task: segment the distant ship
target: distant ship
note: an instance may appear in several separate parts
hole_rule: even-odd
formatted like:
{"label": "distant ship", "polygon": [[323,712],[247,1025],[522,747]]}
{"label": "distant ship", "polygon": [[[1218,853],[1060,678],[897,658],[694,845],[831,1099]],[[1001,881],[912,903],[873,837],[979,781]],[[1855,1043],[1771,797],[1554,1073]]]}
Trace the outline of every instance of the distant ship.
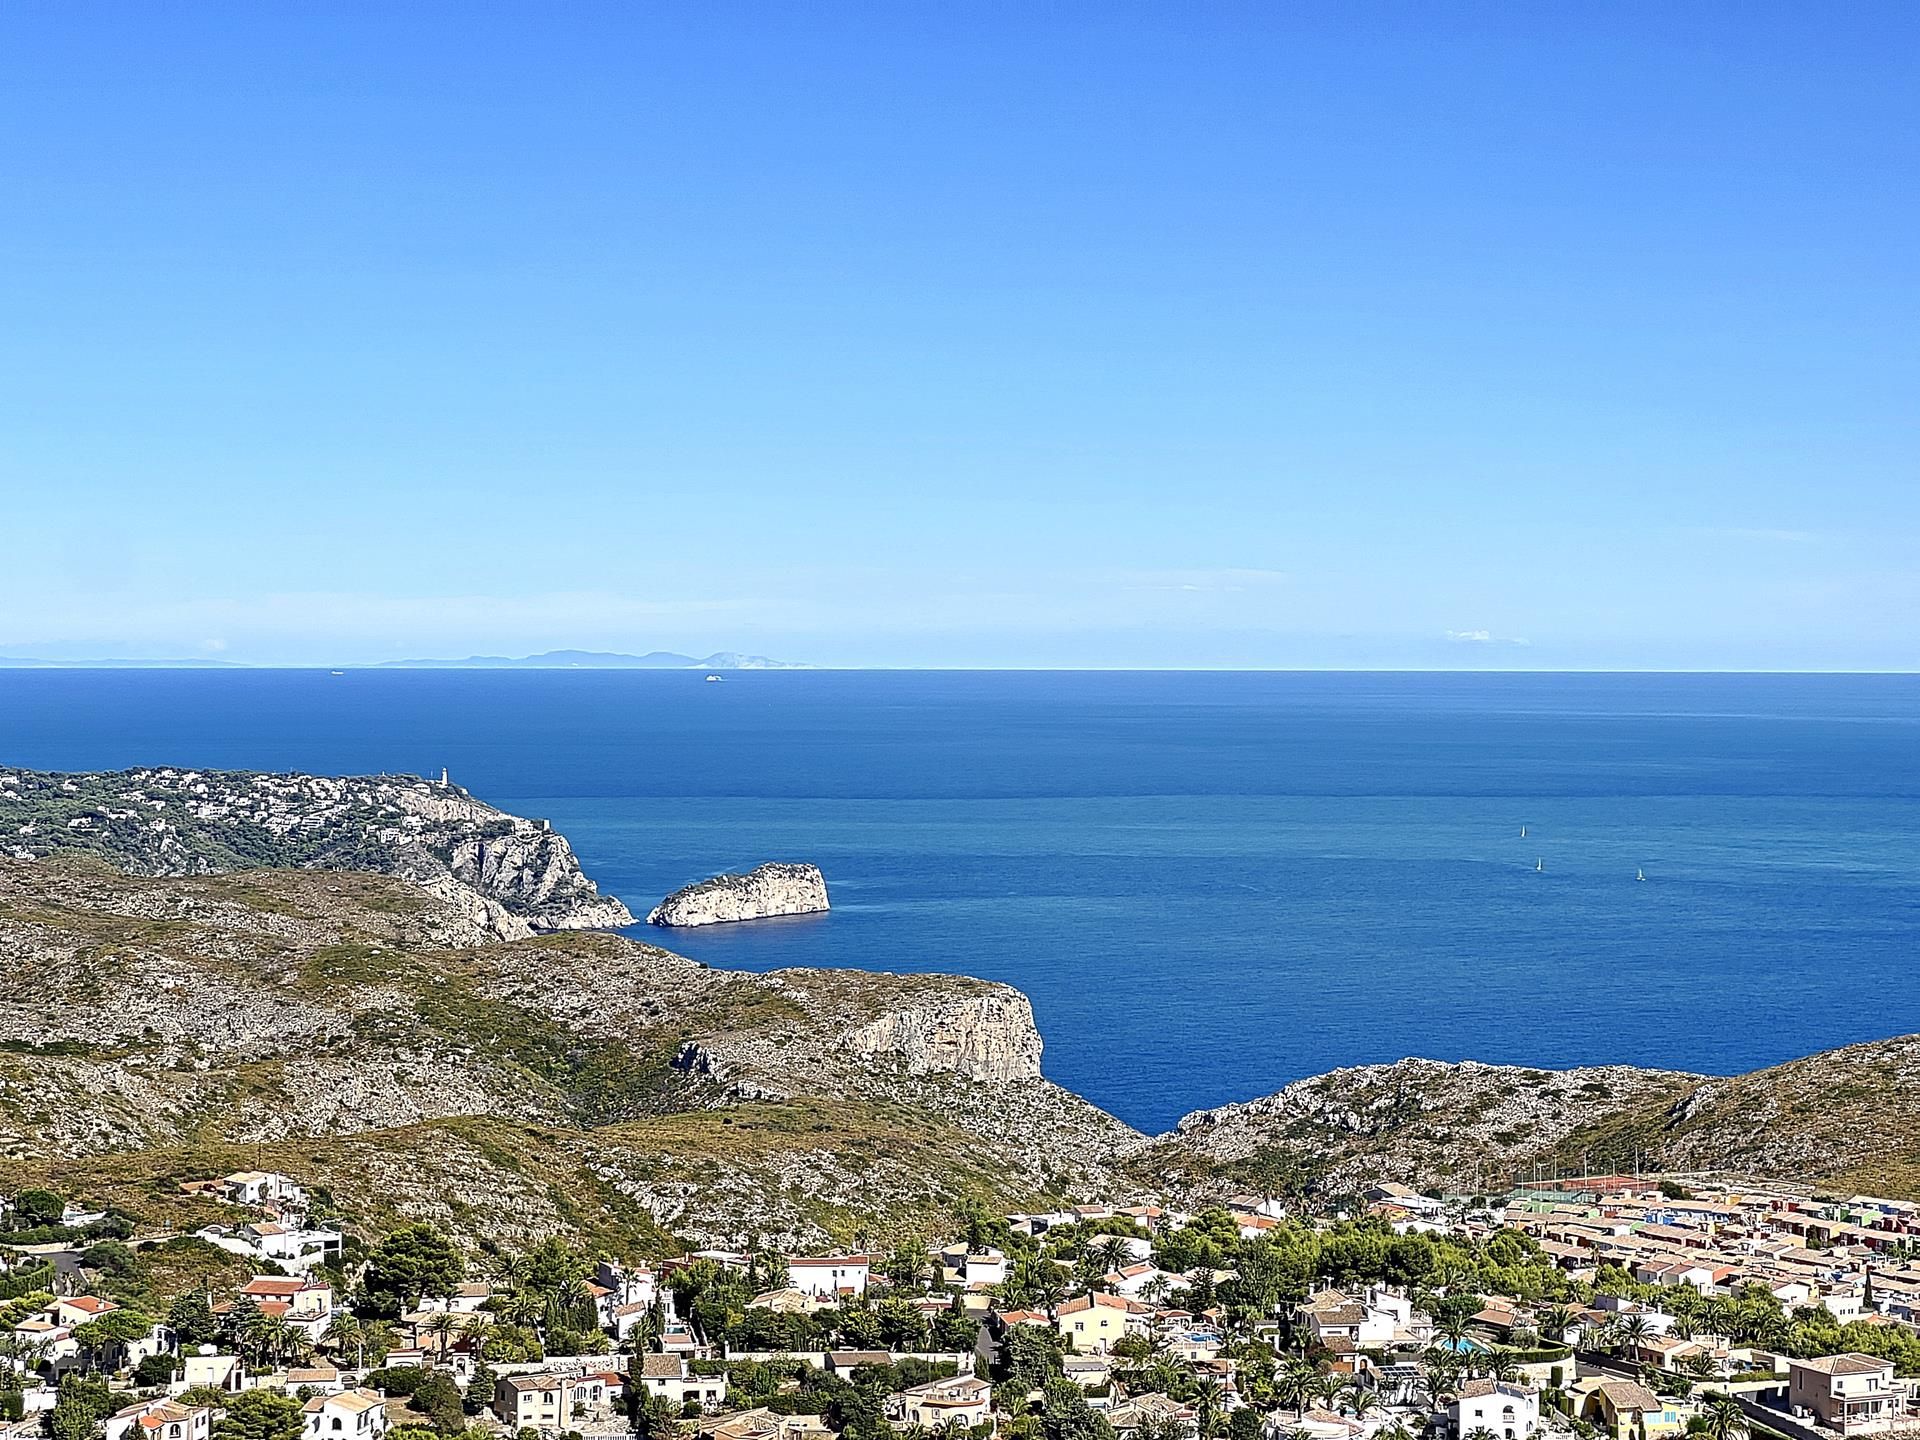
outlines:
{"label": "distant ship", "polygon": [[1643,883],[1646,879],[1643,869],[1637,869],[1636,876],[1636,880]]}
{"label": "distant ship", "polygon": [[722,679],[721,675],[709,673],[704,677],[705,683],[720,683]]}
{"label": "distant ship", "polygon": [[1523,825],[1520,829],[1520,838],[1526,838],[1527,834],[1527,827]]}
{"label": "distant ship", "polygon": [[1539,873],[1543,871],[1544,867],[1543,859],[1537,859],[1536,864],[1536,873]]}

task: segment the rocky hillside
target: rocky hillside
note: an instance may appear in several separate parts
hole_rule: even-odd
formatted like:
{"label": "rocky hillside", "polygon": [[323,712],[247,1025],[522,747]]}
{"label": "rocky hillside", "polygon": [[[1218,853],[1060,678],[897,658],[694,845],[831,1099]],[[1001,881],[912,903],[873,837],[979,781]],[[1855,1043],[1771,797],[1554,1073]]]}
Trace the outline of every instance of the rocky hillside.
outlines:
{"label": "rocky hillside", "polygon": [[1920,1196],[1920,1035],[1909,1035],[1843,1047],[1728,1079],[1709,1079],[1694,1085],[1680,1101],[1656,1114],[1623,1115],[1612,1126],[1623,1137],[1649,1134],[1672,1167],[1687,1169],[1729,1168],[1752,1173],[1820,1179],[1873,1193]]}
{"label": "rocky hillside", "polygon": [[92,855],[0,862],[0,1186],[61,1175],[155,1212],[179,1206],[175,1181],[246,1162],[272,1164],[322,1183],[364,1224],[403,1214],[429,1214],[467,1235],[521,1235],[559,1228],[592,1235],[734,1241],[749,1230],[809,1245],[926,1225],[965,1194],[1006,1202],[1114,1191],[1113,1160],[1143,1137],[1039,1077],[1040,1042],[1026,998],[1006,987],[955,977],[805,970],[763,975],[725,972],[607,933],[559,933],[500,942],[488,917],[395,877],[302,870],[172,878],[121,875]]}
{"label": "rocky hillside", "polygon": [[1243,1188],[1351,1193],[1380,1178],[1449,1189],[1503,1188],[1533,1176],[1645,1166],[1679,1172],[1723,1171],[1799,1179],[1899,1196],[1920,1195],[1920,1035],[1848,1046],[1729,1079],[1623,1066],[1588,1067],[1562,1071],[1413,1059],[1344,1069],[1295,1083],[1266,1098],[1193,1113],[1134,1159],[1137,1171],[1175,1190],[1212,1195]]}
{"label": "rocky hillside", "polygon": [[1621,1066],[1555,1071],[1407,1058],[1396,1063],[1345,1068],[1300,1081],[1264,1098],[1188,1114],[1152,1156],[1173,1175],[1190,1180],[1210,1171],[1224,1184],[1312,1185],[1326,1191],[1353,1191],[1384,1177],[1419,1186],[1471,1187],[1477,1182],[1500,1185],[1538,1157],[1555,1153],[1596,1116],[1674,1103],[1697,1083],[1699,1077]]}
{"label": "rocky hillside", "polygon": [[28,861],[71,850],[98,855],[131,875],[188,876],[267,868],[350,870],[398,876],[426,886],[505,940],[553,930],[620,927],[634,922],[624,903],[601,894],[583,872],[566,840],[544,823],[510,815],[476,799],[460,786],[408,776],[332,777],[156,768],[92,774],[0,770],[0,853]]}

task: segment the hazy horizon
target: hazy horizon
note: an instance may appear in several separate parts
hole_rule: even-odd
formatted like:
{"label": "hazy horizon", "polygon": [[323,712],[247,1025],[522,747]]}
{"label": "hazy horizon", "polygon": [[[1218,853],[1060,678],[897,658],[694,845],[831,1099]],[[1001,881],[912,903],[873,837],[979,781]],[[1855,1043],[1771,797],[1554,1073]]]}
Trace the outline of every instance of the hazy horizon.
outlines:
{"label": "hazy horizon", "polygon": [[[1711,675],[1902,676],[1920,674],[1917,668],[1788,668],[1465,665],[1446,666],[1386,665],[1128,665],[848,664],[820,663],[784,656],[754,656],[777,664],[727,670],[729,676],[808,672],[844,672],[1117,673],[1406,674],[1571,675]],[[138,658],[104,654],[82,658],[25,655],[0,651],[0,671],[111,669],[304,670],[509,670],[528,673],[601,670],[623,673],[686,673],[701,669],[703,661],[728,650],[687,657],[689,664],[644,666],[572,664],[534,665],[513,662],[536,658],[486,654],[468,657],[422,657],[407,661],[340,659],[305,661],[252,661],[174,656]],[[633,659],[630,652],[599,652]],[[503,659],[509,664],[475,663]]]}

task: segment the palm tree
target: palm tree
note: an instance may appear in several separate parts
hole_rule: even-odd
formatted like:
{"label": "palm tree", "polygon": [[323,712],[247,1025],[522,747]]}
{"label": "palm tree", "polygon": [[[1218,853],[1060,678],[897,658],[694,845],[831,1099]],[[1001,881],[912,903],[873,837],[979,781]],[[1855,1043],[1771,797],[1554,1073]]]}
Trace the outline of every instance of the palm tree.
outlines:
{"label": "palm tree", "polygon": [[1368,1414],[1378,1407],[1378,1397],[1372,1391],[1358,1384],[1345,1386],[1340,1396],[1340,1407],[1352,1415],[1355,1420],[1364,1420]]}
{"label": "palm tree", "polygon": [[1449,1348],[1458,1353],[1463,1347],[1470,1331],[1470,1319],[1457,1309],[1451,1309],[1443,1313],[1435,1328],[1437,1333],[1448,1342]]}
{"label": "palm tree", "polygon": [[1650,1338],[1651,1328],[1644,1315],[1635,1313],[1627,1315],[1619,1324],[1616,1333],[1616,1348],[1621,1349],[1638,1349]]}
{"label": "palm tree", "polygon": [[500,1255],[496,1260],[495,1276],[499,1283],[498,1288],[511,1292],[525,1289],[529,1283],[531,1272],[530,1263],[524,1255]]}
{"label": "palm tree", "polygon": [[1291,1358],[1277,1371],[1274,1383],[1275,1399],[1298,1415],[1304,1413],[1309,1399],[1317,1394],[1318,1372],[1303,1359]]}
{"label": "palm tree", "polygon": [[495,1326],[483,1320],[477,1320],[465,1327],[463,1334],[463,1342],[476,1363],[484,1358],[485,1347],[493,1337]]}
{"label": "palm tree", "polygon": [[1539,1316],[1540,1328],[1542,1333],[1555,1340],[1563,1340],[1566,1332],[1572,1322],[1572,1313],[1568,1306],[1556,1304],[1546,1308]]}
{"label": "palm tree", "polygon": [[494,1307],[496,1313],[505,1322],[527,1327],[536,1326],[545,1313],[545,1305],[528,1290],[516,1290],[501,1299]]}
{"label": "palm tree", "polygon": [[38,1372],[47,1362],[51,1354],[52,1342],[44,1340],[26,1340],[19,1342],[18,1357],[24,1372]]}
{"label": "palm tree", "polygon": [[1346,1383],[1342,1376],[1329,1373],[1319,1375],[1315,1388],[1317,1397],[1324,1405],[1334,1405],[1346,1388]]}
{"label": "palm tree", "polygon": [[1720,1393],[1714,1395],[1703,1408],[1707,1434],[1711,1440],[1746,1440],[1750,1433],[1750,1427],[1745,1413],[1732,1395]]}
{"label": "palm tree", "polygon": [[437,1341],[438,1359],[444,1363],[451,1338],[455,1331],[460,1328],[460,1319],[452,1311],[440,1311],[433,1315],[424,1327]]}
{"label": "palm tree", "polygon": [[350,1354],[356,1355],[356,1368],[358,1368],[358,1352],[363,1344],[364,1336],[360,1323],[353,1315],[337,1311],[332,1317],[325,1335],[325,1340],[329,1348],[343,1360]]}
{"label": "palm tree", "polygon": [[1427,1414],[1435,1412],[1439,1407],[1445,1390],[1432,1375],[1426,1375],[1410,1384],[1403,1398],[1403,1403],[1414,1407]]}
{"label": "palm tree", "polygon": [[1216,1431],[1223,1395],[1222,1387],[1218,1381],[1211,1378],[1202,1378],[1195,1384],[1191,1403],[1196,1412],[1202,1440],[1210,1440]]}
{"label": "palm tree", "polygon": [[1423,1353],[1422,1362],[1427,1378],[1437,1393],[1451,1392],[1456,1386],[1465,1364],[1464,1358],[1458,1352],[1434,1347]]}
{"label": "palm tree", "polygon": [[1093,1291],[1098,1289],[1107,1268],[1097,1251],[1089,1247],[1082,1250],[1074,1265],[1075,1286],[1084,1291]]}
{"label": "palm tree", "polygon": [[1724,1301],[1716,1298],[1707,1300],[1699,1312],[1699,1323],[1709,1334],[1722,1338],[1728,1338],[1727,1333],[1730,1322],[1730,1308]]}

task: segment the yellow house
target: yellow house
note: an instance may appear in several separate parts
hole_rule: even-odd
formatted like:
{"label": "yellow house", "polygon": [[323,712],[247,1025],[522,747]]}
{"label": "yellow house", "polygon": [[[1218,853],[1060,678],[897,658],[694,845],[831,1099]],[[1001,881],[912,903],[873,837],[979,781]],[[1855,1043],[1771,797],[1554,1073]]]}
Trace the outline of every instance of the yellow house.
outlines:
{"label": "yellow house", "polygon": [[1581,1417],[1600,1426],[1614,1440],[1657,1440],[1682,1433],[1684,1424],[1675,1402],[1662,1399],[1637,1382],[1614,1379],[1595,1382],[1580,1400],[1579,1411]]}
{"label": "yellow house", "polygon": [[1095,1292],[1063,1303],[1054,1312],[1054,1327],[1073,1351],[1080,1353],[1107,1353],[1127,1330],[1132,1314],[1146,1308],[1122,1296],[1100,1292]]}

